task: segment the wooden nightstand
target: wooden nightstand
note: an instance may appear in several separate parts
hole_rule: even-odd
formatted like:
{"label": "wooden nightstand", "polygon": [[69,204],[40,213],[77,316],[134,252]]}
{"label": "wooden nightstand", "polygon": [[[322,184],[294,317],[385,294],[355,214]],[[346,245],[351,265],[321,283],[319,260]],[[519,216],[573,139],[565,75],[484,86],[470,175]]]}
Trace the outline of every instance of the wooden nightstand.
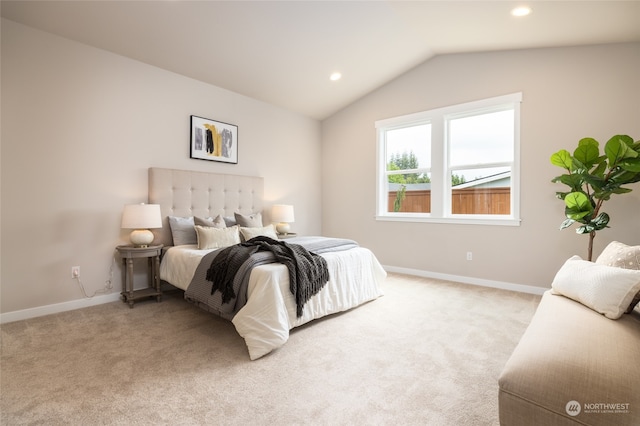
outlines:
{"label": "wooden nightstand", "polygon": [[[159,268],[161,254],[163,245],[154,245],[146,247],[135,247],[131,245],[122,245],[116,247],[123,261],[123,290],[121,293],[123,301],[129,303],[130,308],[133,308],[135,301],[141,299],[151,297],[156,297],[157,302],[161,301],[162,294],[160,285]],[[138,258],[147,258],[149,271],[149,287],[144,289],[138,290],[133,290],[133,260]]]}

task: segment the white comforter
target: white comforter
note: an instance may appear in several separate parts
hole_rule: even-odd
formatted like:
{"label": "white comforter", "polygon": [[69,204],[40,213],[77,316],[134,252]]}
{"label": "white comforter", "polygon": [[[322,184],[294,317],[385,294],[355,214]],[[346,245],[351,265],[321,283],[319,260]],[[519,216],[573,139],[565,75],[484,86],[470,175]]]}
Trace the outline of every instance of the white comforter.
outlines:
{"label": "white comforter", "polygon": [[[252,271],[247,292],[247,304],[231,319],[237,331],[245,339],[251,360],[259,358],[281,346],[288,340],[291,329],[323,316],[347,310],[383,295],[382,286],[386,273],[372,252],[366,248],[358,247],[344,251],[321,254],[326,259],[331,278],[324,288],[305,304],[302,317],[296,317],[296,301],[289,289],[289,277],[287,269],[283,264],[276,263],[259,266]],[[160,266],[160,278],[182,289],[186,290],[200,261],[210,250],[197,250],[196,246],[177,246],[166,251]]]}

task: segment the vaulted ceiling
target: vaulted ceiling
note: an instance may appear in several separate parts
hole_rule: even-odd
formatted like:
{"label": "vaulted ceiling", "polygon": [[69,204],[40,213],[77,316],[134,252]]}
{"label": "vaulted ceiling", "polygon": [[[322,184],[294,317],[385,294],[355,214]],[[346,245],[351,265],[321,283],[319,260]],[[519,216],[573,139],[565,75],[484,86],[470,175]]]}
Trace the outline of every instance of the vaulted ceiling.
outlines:
{"label": "vaulted ceiling", "polygon": [[[2,17],[208,83],[321,120],[331,115],[364,95],[432,57],[440,54],[640,41],[640,1],[381,1],[188,1],[184,0],[100,1],[1,1]],[[533,12],[524,18],[510,15],[511,9],[527,3]],[[332,72],[341,72],[342,78],[334,83],[328,79]]]}

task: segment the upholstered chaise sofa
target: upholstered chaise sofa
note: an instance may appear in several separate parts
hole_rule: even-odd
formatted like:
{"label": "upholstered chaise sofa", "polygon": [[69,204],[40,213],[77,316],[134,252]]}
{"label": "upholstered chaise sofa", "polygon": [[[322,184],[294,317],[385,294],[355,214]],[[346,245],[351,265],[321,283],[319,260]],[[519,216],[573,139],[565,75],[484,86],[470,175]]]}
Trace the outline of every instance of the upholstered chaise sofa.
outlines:
{"label": "upholstered chaise sofa", "polygon": [[[613,242],[594,263],[582,260],[575,256],[567,261],[555,277],[551,289],[544,294],[532,320],[499,377],[499,414],[501,426],[542,425],[546,426],[565,425],[640,425],[640,306],[635,307],[640,286],[640,246],[632,247]],[[615,248],[616,254],[613,261],[608,257]]]}

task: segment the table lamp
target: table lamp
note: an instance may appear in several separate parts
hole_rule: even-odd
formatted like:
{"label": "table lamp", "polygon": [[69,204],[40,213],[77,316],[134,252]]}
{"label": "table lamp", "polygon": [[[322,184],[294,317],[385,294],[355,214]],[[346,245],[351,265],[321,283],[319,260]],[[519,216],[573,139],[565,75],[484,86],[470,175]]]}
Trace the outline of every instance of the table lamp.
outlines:
{"label": "table lamp", "polygon": [[285,235],[289,233],[290,227],[289,223],[294,222],[294,209],[292,205],[283,205],[279,204],[277,205],[273,205],[272,210],[272,221],[277,222],[276,229],[279,234],[283,234]]}
{"label": "table lamp", "polygon": [[158,204],[146,204],[142,203],[138,204],[125,205],[122,217],[121,229],[133,229],[130,235],[130,241],[136,247],[147,247],[154,241],[154,235],[149,229],[162,227],[162,223],[160,207]]}

